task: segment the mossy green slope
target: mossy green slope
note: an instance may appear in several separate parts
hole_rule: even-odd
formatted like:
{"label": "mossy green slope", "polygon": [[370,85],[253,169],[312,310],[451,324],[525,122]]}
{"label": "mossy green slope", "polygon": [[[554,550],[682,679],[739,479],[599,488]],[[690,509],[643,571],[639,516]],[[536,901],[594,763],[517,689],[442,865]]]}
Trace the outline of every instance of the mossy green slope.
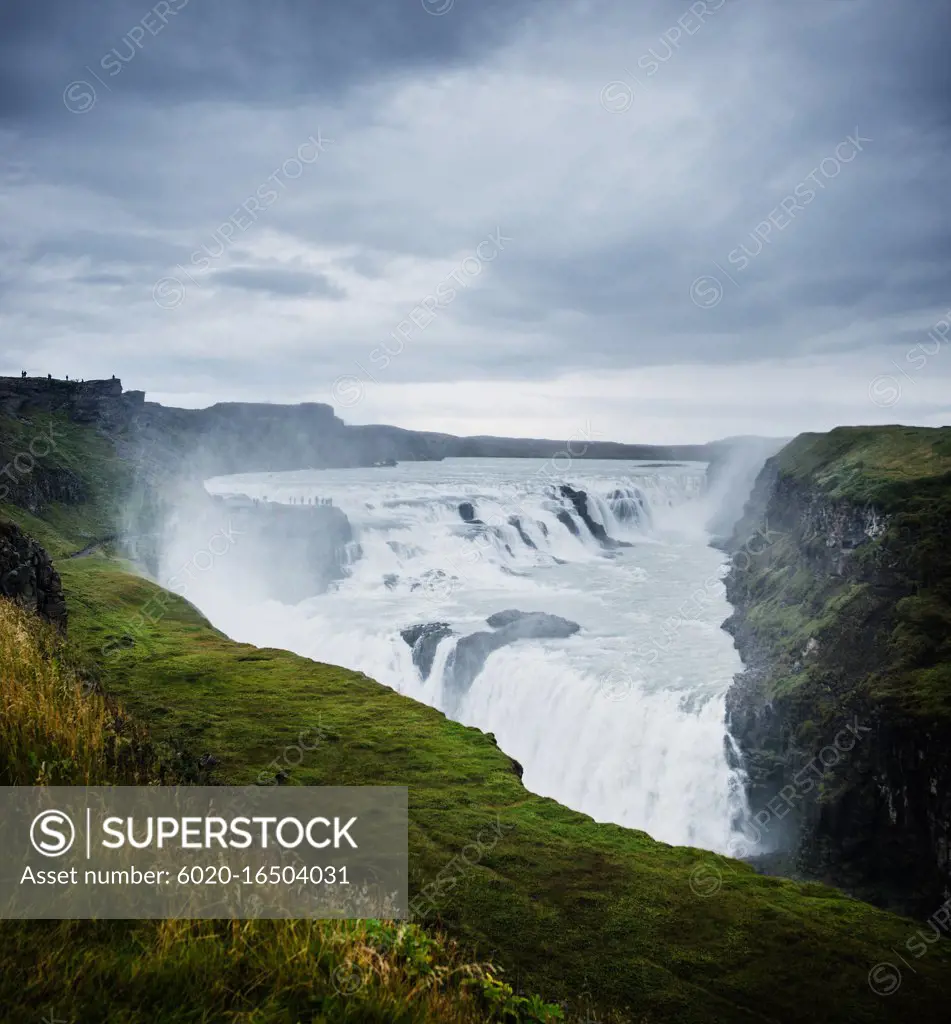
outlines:
{"label": "mossy green slope", "polygon": [[[252,783],[284,767],[290,784],[397,784],[410,786],[412,883],[418,892],[455,861],[432,916],[484,956],[499,961],[548,998],[567,998],[579,1004],[585,992],[633,1020],[706,1021],[885,1021],[915,1013],[920,1020],[940,1020],[951,956],[936,949],[908,991],[891,1003],[870,992],[867,973],[913,930],[913,923],[878,911],[827,888],[762,877],[743,864],[701,851],[658,844],[642,833],[600,823],[526,791],[493,740],[356,673],[282,652],[233,643],[213,628],[183,599],[162,593],[165,612],[142,625],[137,617],[145,606],[155,608],[156,587],[107,560],[90,558],[60,563],[70,605],[71,633],[92,660],[102,663],[104,684],[161,740],[170,738],[221,760],[216,772],[221,782]],[[134,644],[102,657],[135,623]],[[486,830],[500,838],[476,855],[471,847]],[[457,859],[468,846],[470,866]]]}
{"label": "mossy green slope", "polygon": [[[775,695],[828,687],[818,679],[824,659],[800,657],[809,641],[846,656],[839,638],[863,638],[863,656],[856,662],[856,644],[848,643],[847,682],[850,693],[865,692],[870,698],[887,699],[893,709],[925,719],[951,720],[951,428],[839,428],[823,435],[805,433],[786,446],[773,461],[777,496],[767,514],[775,537],[732,573],[731,599],[748,607],[747,623],[753,635],[777,648],[779,655],[770,685]],[[846,516],[864,510],[880,519],[881,529],[848,552],[845,564],[828,570],[829,532],[805,525],[818,501],[827,503],[827,510]],[[751,522],[738,526],[737,544],[743,544]]]}
{"label": "mossy green slope", "polygon": [[914,500],[947,488],[951,479],[951,427],[933,428],[887,426],[883,427],[839,427],[825,434],[803,433],[785,446],[775,459],[780,472],[825,492],[831,497],[875,503],[887,511],[896,511]]}
{"label": "mossy green slope", "polygon": [[77,425],[61,414],[39,413],[27,420],[0,415],[0,515],[15,522],[41,544],[54,557],[69,554],[96,540],[112,536],[115,532],[120,510],[131,488],[134,474],[131,466],[117,455],[116,439],[107,437],[91,427]]}

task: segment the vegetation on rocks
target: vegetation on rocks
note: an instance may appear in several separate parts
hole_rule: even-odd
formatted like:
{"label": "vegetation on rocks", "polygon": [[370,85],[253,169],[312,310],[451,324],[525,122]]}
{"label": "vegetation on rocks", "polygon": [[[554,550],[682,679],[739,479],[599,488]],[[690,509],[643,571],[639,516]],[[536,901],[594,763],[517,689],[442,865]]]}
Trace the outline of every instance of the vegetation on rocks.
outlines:
{"label": "vegetation on rocks", "polygon": [[[948,845],[951,834],[951,682],[951,428],[840,428],[825,435],[801,435],[767,464],[732,542],[734,559],[726,590],[737,611],[729,622],[748,668],[728,696],[732,730],[746,753],[757,811],[787,787],[796,828],[779,827],[774,813],[764,822],[792,853],[792,866],[808,876],[830,880],[879,903],[927,915],[939,905],[951,886]],[[815,787],[806,791],[802,774],[845,726],[858,720],[863,731],[855,752],[827,753]],[[756,530],[768,543],[750,544]]]}

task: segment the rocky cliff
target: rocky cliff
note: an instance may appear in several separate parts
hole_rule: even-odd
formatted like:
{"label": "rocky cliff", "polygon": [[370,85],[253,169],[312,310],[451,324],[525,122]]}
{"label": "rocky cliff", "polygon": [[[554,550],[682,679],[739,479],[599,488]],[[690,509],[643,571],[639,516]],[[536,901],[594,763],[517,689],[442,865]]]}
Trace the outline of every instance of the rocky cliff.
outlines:
{"label": "rocky cliff", "polygon": [[[177,409],[146,401],[144,392],[123,390],[121,380],[65,381],[48,378],[7,378],[0,378],[0,413],[19,423],[45,417],[62,420],[94,427],[115,442],[119,456],[151,473],[202,477],[240,472],[369,465],[381,458],[382,440],[375,435],[358,433],[376,428],[348,428],[327,404],[311,403],[289,406],[261,403],[220,403],[205,409]],[[405,443],[392,443],[386,449],[386,456],[433,458],[436,453]],[[29,454],[12,452],[24,462]],[[49,500],[77,500],[56,497]]]}
{"label": "rocky cliff", "polygon": [[219,403],[204,409],[178,409],[146,401],[143,391],[123,391],[121,380],[65,381],[48,378],[0,378],[0,415],[22,420],[41,414],[59,414],[74,422],[93,426],[117,440],[121,456],[151,471],[205,477],[232,473],[373,465],[390,461],[427,461],[453,457],[499,457],[705,460],[722,453],[730,444],[664,446],[622,444],[597,440],[583,432],[571,440],[455,436],[380,425],[355,426],[345,424],[327,404]]}
{"label": "rocky cliff", "polygon": [[746,666],[728,694],[728,725],[742,752],[754,817],[745,854],[760,858],[774,870],[824,880],[879,904],[922,915],[931,914],[951,891],[951,466],[951,430],[841,428],[826,435],[803,435],[766,463],[729,545],[733,562],[725,584],[735,612],[727,622]]}
{"label": "rocky cliff", "polygon": [[0,595],[11,599],[65,631],[67,620],[66,605],[59,575],[53,567],[49,557],[42,547],[26,535],[14,524],[0,521]]}
{"label": "rocky cliff", "polygon": [[64,412],[74,422],[92,424],[115,430],[125,427],[143,406],[145,396],[143,391],[123,391],[120,379],[113,378],[109,380],[72,381],[49,378],[22,377],[18,378],[0,377],[0,413],[20,419],[33,417],[38,413]]}
{"label": "rocky cliff", "polygon": [[[192,556],[207,557],[208,542],[234,550],[223,562],[222,575],[232,574],[235,587],[253,581],[268,588],[264,596],[293,602],[323,590],[341,576],[351,538],[350,524],[341,510],[325,504],[284,506],[267,503],[228,503],[213,499],[201,486],[204,475],[265,467],[284,468],[330,464],[348,453],[335,451],[333,438],[344,428],[328,406],[220,405],[207,410],[176,410],[145,402],[142,392],[124,392],[119,380],[82,382],[26,378],[0,378],[0,507],[25,530],[39,531],[37,538],[57,558],[108,542],[154,577],[164,579],[180,570],[169,534],[189,536],[193,542],[181,569],[188,572]],[[21,534],[5,543],[0,569],[2,593],[49,607],[48,617],[55,618],[58,584],[43,550]]]}
{"label": "rocky cliff", "polygon": [[82,466],[72,464],[66,456],[70,447],[63,428],[64,421],[97,427],[112,434],[120,432],[131,422],[144,397],[140,392],[123,393],[120,381],[69,382],[34,378],[0,378],[0,503],[8,502],[33,512],[53,503],[76,505],[91,499]]}

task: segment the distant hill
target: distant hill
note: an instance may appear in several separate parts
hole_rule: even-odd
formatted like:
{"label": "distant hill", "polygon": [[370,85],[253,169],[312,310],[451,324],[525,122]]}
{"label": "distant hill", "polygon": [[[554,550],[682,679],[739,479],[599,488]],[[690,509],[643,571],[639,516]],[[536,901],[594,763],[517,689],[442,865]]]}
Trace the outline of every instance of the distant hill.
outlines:
{"label": "distant hill", "polygon": [[328,404],[219,403],[203,409],[180,409],[146,401],[144,391],[124,391],[120,380],[64,381],[48,378],[0,377],[0,412],[20,418],[39,412],[60,412],[77,422],[94,424],[129,447],[126,454],[148,464],[210,476],[230,473],[375,465],[387,461],[431,461],[451,457],[555,458],[669,461],[709,461],[723,457],[731,448],[744,446],[750,439],[690,445],[643,445],[601,441],[537,439],[485,436],[463,437],[443,433],[416,431],[387,425],[347,426]]}

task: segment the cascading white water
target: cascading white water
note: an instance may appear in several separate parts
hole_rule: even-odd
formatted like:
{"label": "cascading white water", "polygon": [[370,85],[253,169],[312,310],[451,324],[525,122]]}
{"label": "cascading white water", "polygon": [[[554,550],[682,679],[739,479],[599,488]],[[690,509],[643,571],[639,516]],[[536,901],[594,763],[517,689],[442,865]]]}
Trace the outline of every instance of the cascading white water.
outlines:
{"label": "cascading white water", "polygon": [[[602,820],[642,829],[662,841],[729,852],[747,813],[742,780],[729,763],[724,722],[724,693],[741,662],[720,625],[729,612],[722,588],[723,555],[708,546],[704,525],[709,515],[702,464],[660,465],[577,460],[564,470],[541,460],[457,459],[384,468],[246,475],[208,481],[212,493],[236,492],[282,502],[329,498],[346,513],[355,531],[344,578],[333,590],[290,607],[273,601],[254,602],[215,583],[215,573],[205,573],[188,596],[220,627],[236,639],[293,650],[309,657],[354,668],[497,736],[500,747],[523,765],[525,786]],[[523,639],[492,652],[466,691],[453,686],[448,667],[458,635],[487,630],[486,617],[507,608],[554,613],[579,623],[581,631],[564,639]],[[423,679],[400,629],[436,621],[449,624],[456,635],[440,640],[429,676]],[[194,540],[181,531],[165,553],[168,569],[180,563]],[[581,511],[563,484],[586,495]],[[240,539],[227,557],[240,559]]]}

